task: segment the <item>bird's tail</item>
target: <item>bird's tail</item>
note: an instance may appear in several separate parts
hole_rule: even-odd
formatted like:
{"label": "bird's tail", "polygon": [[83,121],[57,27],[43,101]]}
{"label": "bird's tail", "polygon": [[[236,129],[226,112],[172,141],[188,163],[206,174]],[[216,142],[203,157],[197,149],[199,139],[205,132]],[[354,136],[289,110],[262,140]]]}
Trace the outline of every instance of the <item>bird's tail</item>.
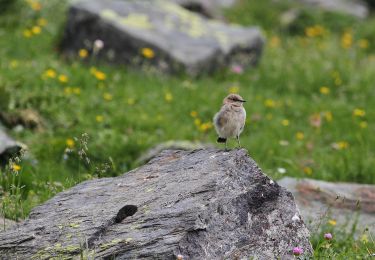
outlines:
{"label": "bird's tail", "polygon": [[217,142],[220,143],[225,143],[227,139],[226,138],[218,137]]}

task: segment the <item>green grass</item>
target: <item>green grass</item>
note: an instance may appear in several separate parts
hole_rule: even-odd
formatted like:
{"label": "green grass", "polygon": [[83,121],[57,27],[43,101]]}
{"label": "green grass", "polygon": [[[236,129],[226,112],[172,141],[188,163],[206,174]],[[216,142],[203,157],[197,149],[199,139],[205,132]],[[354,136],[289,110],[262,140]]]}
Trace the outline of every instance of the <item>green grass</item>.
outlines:
{"label": "green grass", "polygon": [[[257,25],[264,29],[267,42],[260,64],[255,68],[249,68],[243,74],[237,75],[228,70],[194,79],[184,76],[170,76],[151,73],[147,68],[141,71],[124,66],[118,67],[78,59],[65,61],[56,50],[63,31],[66,8],[65,2],[55,0],[41,1],[41,11],[33,10],[26,1],[18,0],[0,15],[0,108],[10,113],[22,109],[31,108],[40,113],[44,121],[44,131],[25,130],[9,132],[17,139],[28,145],[30,151],[20,164],[21,168],[13,182],[20,188],[16,190],[10,188],[14,173],[11,169],[2,170],[3,197],[22,205],[22,211],[7,206],[5,213],[8,217],[21,218],[26,216],[32,207],[41,203],[63,189],[89,178],[119,175],[137,166],[134,161],[146,149],[161,142],[173,139],[183,139],[214,143],[217,135],[208,123],[205,130],[201,123],[211,122],[213,115],[220,107],[222,99],[231,91],[238,91],[247,101],[246,106],[248,121],[240,140],[265,173],[277,179],[285,175],[301,178],[307,177],[332,181],[349,181],[363,183],[375,183],[374,128],[375,111],[371,109],[375,101],[373,86],[375,79],[375,17],[360,22],[343,15],[307,10],[299,6],[301,15],[296,25],[281,26],[278,17],[291,6],[270,1],[242,1],[235,7],[225,12],[229,21],[245,25]],[[40,34],[25,37],[25,30],[31,30],[38,22],[41,17],[48,22],[42,26]],[[93,66],[106,74],[106,80],[97,80],[90,71]],[[43,76],[49,68],[57,73],[55,79]],[[74,139],[74,145],[70,153],[66,153],[68,139]],[[79,157],[79,151],[84,151],[90,159],[89,164]],[[88,133],[87,150],[82,142],[82,133]],[[318,36],[306,37],[305,29],[310,28]],[[65,83],[58,81],[59,75],[66,75],[69,80]],[[345,48],[342,38],[345,32],[350,39]],[[345,252],[349,252],[354,243],[348,241]],[[286,168],[286,174],[278,173],[278,168]],[[197,112],[196,119],[191,116],[192,110]],[[336,251],[342,247],[341,243],[336,243]],[[310,123],[315,117],[315,127]],[[357,108],[358,116],[353,114]],[[230,145],[235,146],[234,140]]]}

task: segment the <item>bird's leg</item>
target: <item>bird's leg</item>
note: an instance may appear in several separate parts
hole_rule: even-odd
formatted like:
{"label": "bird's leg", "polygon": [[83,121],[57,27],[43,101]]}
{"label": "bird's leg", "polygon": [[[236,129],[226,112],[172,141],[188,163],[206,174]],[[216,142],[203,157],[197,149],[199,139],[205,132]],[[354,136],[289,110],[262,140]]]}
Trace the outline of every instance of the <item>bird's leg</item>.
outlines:
{"label": "bird's leg", "polygon": [[236,140],[237,138],[238,147],[241,148],[241,145],[239,135],[237,135]]}
{"label": "bird's leg", "polygon": [[227,142],[227,138],[225,141],[225,151],[228,151]]}

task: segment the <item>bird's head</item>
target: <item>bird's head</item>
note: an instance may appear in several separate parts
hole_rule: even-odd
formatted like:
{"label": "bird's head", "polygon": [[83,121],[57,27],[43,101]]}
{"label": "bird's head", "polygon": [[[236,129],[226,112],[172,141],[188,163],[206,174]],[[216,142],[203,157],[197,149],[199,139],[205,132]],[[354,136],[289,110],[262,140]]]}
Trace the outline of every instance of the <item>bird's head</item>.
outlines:
{"label": "bird's head", "polygon": [[240,95],[236,94],[232,94],[228,95],[223,101],[223,104],[230,104],[236,106],[242,106],[244,102],[246,102]]}

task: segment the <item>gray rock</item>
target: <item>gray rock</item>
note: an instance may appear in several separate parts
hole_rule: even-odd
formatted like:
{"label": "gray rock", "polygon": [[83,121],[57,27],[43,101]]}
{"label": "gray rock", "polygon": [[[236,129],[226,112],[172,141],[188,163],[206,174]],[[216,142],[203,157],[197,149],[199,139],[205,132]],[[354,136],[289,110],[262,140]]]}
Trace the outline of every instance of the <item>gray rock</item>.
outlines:
{"label": "gray rock", "polygon": [[375,185],[369,185],[349,183],[333,183],[309,179],[303,179],[299,180],[287,177],[278,181],[279,185],[283,186],[292,192],[296,200],[297,205],[308,226],[311,231],[316,231],[320,224],[324,224],[327,220],[332,219],[337,220],[337,226],[348,233],[352,232],[353,225],[357,225],[356,236],[362,235],[366,227],[375,237]]}
{"label": "gray rock", "polygon": [[207,17],[212,18],[222,18],[221,12],[220,11],[224,8],[228,8],[234,5],[237,1],[235,0],[171,0],[174,2],[194,12],[197,12]]}
{"label": "gray rock", "polygon": [[24,145],[16,141],[7,135],[4,129],[3,129],[0,124],[0,162],[6,162],[9,157],[17,153],[23,148],[24,148]]}
{"label": "gray rock", "polygon": [[264,175],[244,149],[227,152],[215,149],[188,151],[164,151],[146,165],[115,178],[108,178],[86,181],[64,192],[58,194],[44,204],[33,209],[28,219],[13,229],[0,233],[0,255],[5,259],[46,259],[54,256],[79,259],[81,255],[101,259],[173,259],[180,253],[186,259],[248,259],[252,257],[259,259],[293,259],[292,252],[293,247],[299,246],[305,249],[306,254],[311,254],[312,250],[309,240],[309,232],[301,220],[296,221],[291,218],[298,213],[291,193]]}
{"label": "gray rock", "polygon": [[164,150],[191,150],[209,148],[213,148],[215,147],[211,144],[206,144],[199,142],[194,142],[186,140],[171,140],[159,144],[149,149],[140,156],[136,161],[136,165],[142,165],[146,163],[152,159]]}
{"label": "gray rock", "polygon": [[299,2],[312,6],[320,8],[325,10],[330,11],[338,12],[354,16],[360,18],[366,18],[369,14],[369,10],[368,6],[364,1],[360,0],[298,0]]}
{"label": "gray rock", "polygon": [[0,232],[2,232],[8,229],[9,229],[17,224],[17,222],[13,220],[8,219],[1,215],[0,216]]}
{"label": "gray rock", "polygon": [[[72,3],[69,10],[69,15],[61,48],[68,56],[77,56],[78,50],[84,48],[93,51],[93,42],[97,39],[103,40],[104,48],[96,56],[110,62],[145,66],[165,72],[173,72],[177,73],[184,71],[192,76],[212,72],[221,68],[235,64],[243,66],[255,65],[260,57],[264,41],[259,29],[253,27],[247,28],[235,25],[230,25],[214,20],[210,20],[198,14],[191,12],[172,2],[160,0],[79,0]],[[141,53],[143,48],[153,49],[154,57],[146,59]]]}

